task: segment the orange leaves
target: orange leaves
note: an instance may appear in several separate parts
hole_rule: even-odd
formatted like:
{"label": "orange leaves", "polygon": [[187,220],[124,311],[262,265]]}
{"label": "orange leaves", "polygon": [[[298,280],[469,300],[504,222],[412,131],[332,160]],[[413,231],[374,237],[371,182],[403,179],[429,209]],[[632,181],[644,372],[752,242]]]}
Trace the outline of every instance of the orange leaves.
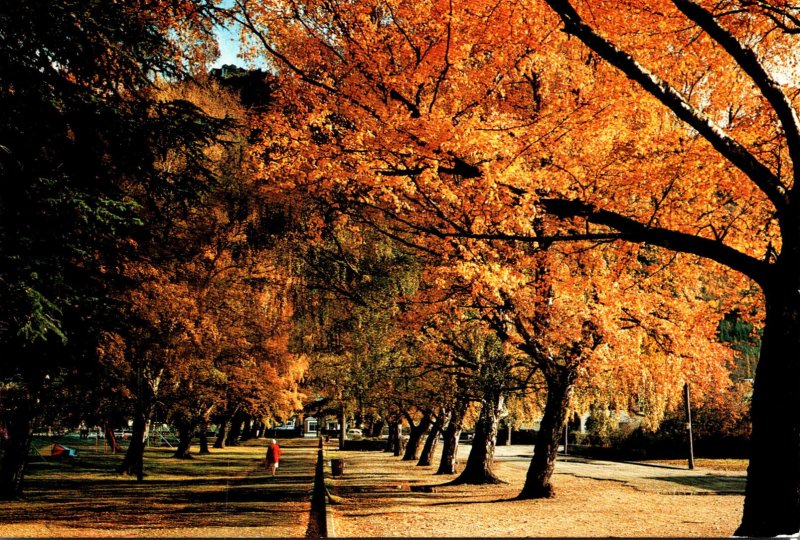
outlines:
{"label": "orange leaves", "polygon": [[[306,368],[306,359],[290,352],[289,333],[293,313],[290,270],[291,256],[285,253],[286,201],[267,188],[249,157],[266,147],[249,148],[247,141],[250,131],[242,126],[246,120],[256,120],[218,83],[165,86],[159,90],[162,100],[187,100],[216,117],[236,117],[241,121],[226,132],[223,143],[188,148],[176,147],[162,165],[166,183],[149,192],[136,182],[126,186],[131,197],[141,202],[140,215],[147,228],[138,245],[137,260],[125,264],[124,275],[136,285],[118,300],[127,306],[127,327],[123,335],[110,337],[102,349],[105,356],[116,358],[115,371],[126,374],[130,388],[135,388],[137,373],[145,373],[152,388],[151,398],[157,395],[159,382],[163,382],[160,397],[167,406],[189,411],[225,409],[228,399],[256,414],[290,415],[299,404],[298,382]],[[211,175],[203,175],[186,166],[186,152],[202,152],[210,162]]]}
{"label": "orange leaves", "polygon": [[[277,107],[256,124],[264,133],[264,148],[275,142],[277,159],[264,165],[264,173],[276,176],[275,188],[297,190],[297,198],[326,200],[332,207],[378,227],[425,254],[425,283],[442,289],[424,293],[437,301],[451,291],[456,299],[440,314],[426,313],[443,326],[464,313],[455,302],[507,319],[506,345],[532,344],[564,366],[575,361],[587,388],[601,387],[621,402],[624,394],[642,395],[656,420],[672,403],[679,379],[691,380],[700,393],[722,386],[729,352],[715,344],[716,323],[730,305],[730,296],[719,292],[723,282],[735,291],[747,291],[747,284],[689,256],[678,258],[645,245],[550,244],[545,238],[609,233],[609,228],[578,219],[562,221],[543,213],[543,199],[577,200],[641,224],[720,242],[755,258],[780,243],[767,198],[701,136],[576,39],[562,33],[555,14],[542,2],[427,1],[283,2],[278,0],[249,6],[249,33],[267,42],[261,52],[279,66],[281,81]],[[712,41],[669,2],[576,1],[578,12],[591,15],[599,33],[634,51],[643,66],[672,86],[686,107],[739,141],[776,172],[786,160],[785,150],[774,136],[773,119],[749,80]],[[733,12],[722,18],[739,39],[752,41],[763,24]],[[786,38],[772,36],[762,52],[772,70],[783,62],[777,44]],[[311,218],[308,229],[322,231],[331,221]],[[587,338],[591,328],[604,337],[601,345]],[[781,179],[788,185],[791,172],[780,169]]]}

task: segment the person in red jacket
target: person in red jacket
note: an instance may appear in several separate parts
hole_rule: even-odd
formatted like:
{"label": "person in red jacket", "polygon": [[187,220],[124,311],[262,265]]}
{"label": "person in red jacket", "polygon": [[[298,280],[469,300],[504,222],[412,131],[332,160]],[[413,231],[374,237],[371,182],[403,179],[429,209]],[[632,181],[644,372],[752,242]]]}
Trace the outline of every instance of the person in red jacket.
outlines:
{"label": "person in red jacket", "polygon": [[275,475],[276,470],[278,467],[281,453],[281,449],[276,440],[272,439],[270,444],[267,447],[265,466],[266,469],[271,471],[273,477]]}

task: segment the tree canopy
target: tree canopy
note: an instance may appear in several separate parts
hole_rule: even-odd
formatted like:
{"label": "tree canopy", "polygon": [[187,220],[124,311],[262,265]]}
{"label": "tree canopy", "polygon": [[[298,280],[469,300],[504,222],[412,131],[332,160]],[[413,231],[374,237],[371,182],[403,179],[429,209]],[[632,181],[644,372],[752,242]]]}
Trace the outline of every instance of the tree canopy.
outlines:
{"label": "tree canopy", "polygon": [[[482,441],[467,476],[490,481],[494,438],[508,398],[538,401],[544,416],[523,497],[552,496],[550,481],[560,430],[570,410],[596,405],[639,410],[653,427],[677,404],[684,382],[711,401],[731,390],[732,359],[740,363],[738,378],[755,379],[752,404],[753,444],[741,534],[795,533],[800,526],[800,420],[783,418],[797,398],[800,362],[790,351],[800,349],[800,229],[796,164],[800,159],[796,46],[800,28],[797,9],[786,2],[679,0],[505,0],[501,1],[403,0],[199,0],[183,2],[26,2],[0,7],[0,345],[10,360],[0,365],[8,443],[0,465],[0,496],[19,497],[31,430],[47,396],[92,381],[85,405],[103,423],[124,414],[134,419],[135,437],[120,468],[142,478],[143,436],[154,417],[175,423],[187,445],[196,429],[286,418],[302,409],[304,395],[323,394],[364,421],[411,427],[410,457],[429,423],[459,431],[472,401]],[[268,68],[209,78],[205,68],[216,55],[214,31],[221,24],[241,29],[244,56]]]}

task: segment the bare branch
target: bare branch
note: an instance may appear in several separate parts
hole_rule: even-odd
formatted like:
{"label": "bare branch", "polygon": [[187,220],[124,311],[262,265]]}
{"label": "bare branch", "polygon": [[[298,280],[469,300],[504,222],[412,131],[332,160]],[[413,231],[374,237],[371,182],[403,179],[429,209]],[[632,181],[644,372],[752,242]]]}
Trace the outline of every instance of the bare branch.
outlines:
{"label": "bare branch", "polygon": [[[618,239],[634,242],[643,242],[680,252],[698,255],[715,261],[746,275],[758,283],[764,285],[770,274],[768,264],[728,246],[719,241],[657,227],[649,227],[633,219],[611,211],[597,209],[590,205],[576,200],[551,199],[541,201],[547,212],[561,218],[583,217],[590,223],[607,226],[619,232]],[[558,241],[569,240],[562,237]]]}

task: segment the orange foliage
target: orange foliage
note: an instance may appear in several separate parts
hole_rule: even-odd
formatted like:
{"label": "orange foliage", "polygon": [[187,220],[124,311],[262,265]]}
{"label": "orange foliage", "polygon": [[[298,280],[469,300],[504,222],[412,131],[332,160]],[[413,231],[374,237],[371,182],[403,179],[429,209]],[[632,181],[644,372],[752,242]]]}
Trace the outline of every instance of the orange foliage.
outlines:
{"label": "orange foliage", "polygon": [[[355,2],[271,0],[257,3],[240,2],[237,16],[253,43],[272,59],[280,76],[287,118],[280,124],[281,150],[264,166],[291,188],[361,205],[343,209],[442,259],[468,281],[471,291],[490,298],[503,287],[524,289],[527,253],[561,240],[584,241],[569,248],[579,254],[591,241],[612,242],[605,261],[596,257],[577,270],[581,256],[546,262],[556,291],[552,311],[554,339],[563,346],[586,320],[603,329],[607,342],[594,352],[615,351],[615,357],[640,354],[664,366],[655,385],[661,393],[678,372],[695,378],[710,392],[724,381],[719,369],[699,369],[704,361],[719,366],[726,354],[713,344],[714,325],[727,301],[761,286],[769,317],[778,330],[764,333],[769,362],[767,391],[754,390],[754,425],[768,425],[757,445],[764,474],[754,476],[767,501],[769,477],[781,474],[769,457],[769,434],[781,433],[786,468],[798,453],[797,428],[773,420],[796,399],[800,367],[780,351],[796,349],[800,308],[796,295],[799,271],[797,211],[800,128],[797,111],[797,10],[786,2],[681,0],[552,0],[525,2],[364,0]],[[740,533],[796,532],[799,473],[785,484],[779,512],[766,502],[749,502],[747,508],[757,508]],[[663,271],[654,266],[668,262],[646,244],[703,258],[680,257]],[[635,361],[630,372],[648,371],[644,386],[653,385],[655,372]],[[541,298],[519,299],[528,311],[541,311]],[[664,286],[661,296],[634,296],[633,291],[650,293],[654,283]],[[719,268],[728,267],[747,278],[737,278]],[[727,281],[734,295],[716,288]],[[628,274],[614,269],[627,261]],[[756,523],[780,523],[763,529]],[[446,275],[433,278],[446,286]],[[622,240],[642,247],[620,246]]]}
{"label": "orange foliage", "polygon": [[[566,234],[611,241],[615,233],[596,228],[562,230],[542,213],[541,198],[577,198],[653,225],[708,237],[722,236],[733,247],[756,254],[775,239],[774,229],[747,226],[754,220],[771,220],[762,198],[747,190],[736,171],[708,159],[708,145],[578,43],[565,39],[558,30],[558,19],[545,4],[512,2],[289,2],[275,1],[239,5],[246,39],[271,58],[280,77],[281,115],[266,115],[256,124],[265,134],[262,149],[271,153],[262,170],[279,180],[276,189],[289,189],[328,199],[341,210],[385,229],[436,258],[427,280],[445,290],[460,282],[478,303],[489,309],[512,302],[520,316],[533,321],[544,310],[550,319],[542,345],[555,351],[571,343],[590,320],[605,339],[583,367],[587,389],[602,387],[617,404],[633,393],[647,394],[655,420],[674,402],[684,378],[709,392],[724,388],[729,351],[716,344],[716,323],[735,297],[716,288],[724,276],[733,290],[747,290],[747,283],[711,264],[688,256],[676,258],[650,247],[613,244],[593,254],[581,254],[587,243],[545,257],[534,252],[550,238]],[[686,85],[692,83],[694,99],[704,100],[703,65],[688,53],[704,45],[701,37],[687,48]],[[666,28],[677,14],[644,7],[640,16]],[[725,97],[746,93],[746,85],[726,71]],[[530,285],[541,270],[549,273],[550,298]],[[609,25],[625,10],[603,9]],[[674,49],[682,51],[683,36],[674,34]],[[612,93],[615,101],[597,99]]]}

